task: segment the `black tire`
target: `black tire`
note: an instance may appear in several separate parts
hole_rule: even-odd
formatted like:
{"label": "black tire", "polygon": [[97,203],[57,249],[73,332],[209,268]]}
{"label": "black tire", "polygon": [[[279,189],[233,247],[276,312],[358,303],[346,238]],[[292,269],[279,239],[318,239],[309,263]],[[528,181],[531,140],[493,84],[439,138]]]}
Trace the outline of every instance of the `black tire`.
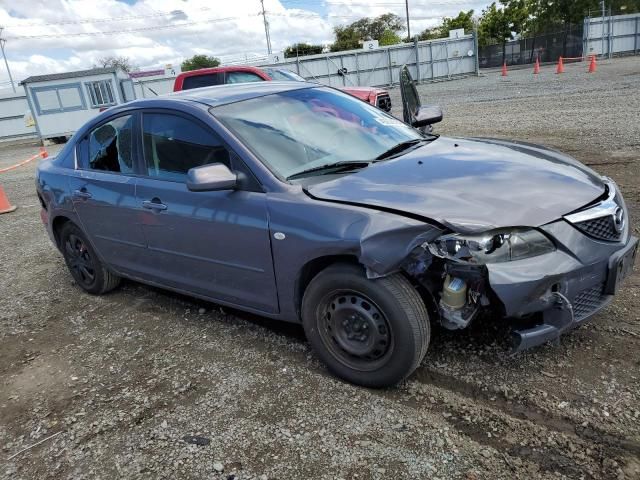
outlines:
{"label": "black tire", "polygon": [[112,290],[120,284],[121,278],[115,275],[106,268],[102,263],[84,233],[74,223],[68,222],[62,226],[59,236],[61,249],[68,268],[72,276],[76,282],[82,289],[91,294],[100,295]]}
{"label": "black tire", "polygon": [[381,388],[394,385],[409,376],[418,366],[426,354],[430,337],[430,326],[427,310],[422,299],[407,279],[399,274],[372,280],[368,279],[362,267],[355,265],[337,264],[322,271],[311,281],[304,294],[302,305],[302,320],[306,335],[316,353],[334,374],[352,383],[367,387]]}

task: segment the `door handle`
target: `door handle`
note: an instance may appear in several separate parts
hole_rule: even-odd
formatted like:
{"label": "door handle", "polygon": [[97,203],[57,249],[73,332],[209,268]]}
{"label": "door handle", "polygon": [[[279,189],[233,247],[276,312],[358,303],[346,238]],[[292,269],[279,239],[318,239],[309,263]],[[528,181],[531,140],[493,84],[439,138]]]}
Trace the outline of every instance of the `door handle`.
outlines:
{"label": "door handle", "polygon": [[154,210],[167,210],[168,207],[157,199],[153,199],[155,200],[147,200],[142,202],[143,209],[144,208]]}
{"label": "door handle", "polygon": [[88,199],[92,198],[92,194],[83,189],[79,190],[74,190],[73,193],[73,197],[76,198],[84,199]]}

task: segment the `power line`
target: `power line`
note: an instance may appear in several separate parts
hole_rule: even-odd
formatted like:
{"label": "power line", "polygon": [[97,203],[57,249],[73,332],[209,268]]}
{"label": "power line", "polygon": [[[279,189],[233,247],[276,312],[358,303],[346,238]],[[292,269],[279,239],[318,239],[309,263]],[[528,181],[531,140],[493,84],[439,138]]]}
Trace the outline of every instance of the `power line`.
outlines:
{"label": "power line", "polygon": [[134,33],[146,31],[177,28],[202,24],[222,22],[256,16],[254,15],[248,15],[245,17],[238,17],[216,18],[200,21],[188,22],[184,22],[176,24],[160,25],[149,27],[143,27],[130,29],[126,29],[106,31],[83,32],[50,34],[28,35],[16,35],[6,38],[11,40],[28,39],[53,38],[76,37],[88,36],[111,35],[125,33]]}

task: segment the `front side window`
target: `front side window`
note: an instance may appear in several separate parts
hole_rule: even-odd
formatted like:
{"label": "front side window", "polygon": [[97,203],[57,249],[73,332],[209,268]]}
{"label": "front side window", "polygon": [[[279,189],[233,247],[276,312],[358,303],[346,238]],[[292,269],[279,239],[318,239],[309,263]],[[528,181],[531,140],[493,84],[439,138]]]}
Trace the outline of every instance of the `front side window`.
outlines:
{"label": "front side window", "polygon": [[330,89],[317,87],[292,90],[211,108],[210,112],[231,130],[275,173],[285,179],[308,169],[341,162],[370,161],[402,142],[424,139],[419,132],[375,107],[349,95]]}
{"label": "front side window", "polygon": [[185,181],[189,169],[212,163],[222,163],[230,167],[229,153],[217,135],[205,128],[195,121],[179,116],[161,113],[148,113],[143,115],[143,141],[145,165],[149,176],[172,181]]}
{"label": "front side window", "polygon": [[259,82],[264,80],[259,76],[250,72],[227,72],[226,77],[226,83],[230,84],[237,83]]}
{"label": "front side window", "polygon": [[104,124],[98,127],[91,132],[89,136],[89,163],[88,167],[93,170],[100,170],[121,173],[133,173],[134,169],[133,160],[133,136],[132,132],[133,124],[133,115],[127,115],[119,117]]}
{"label": "front side window", "polygon": [[91,106],[95,108],[114,105],[116,104],[115,98],[111,82],[108,80],[104,80],[100,81],[96,81],[87,83],[87,89],[91,103]]}

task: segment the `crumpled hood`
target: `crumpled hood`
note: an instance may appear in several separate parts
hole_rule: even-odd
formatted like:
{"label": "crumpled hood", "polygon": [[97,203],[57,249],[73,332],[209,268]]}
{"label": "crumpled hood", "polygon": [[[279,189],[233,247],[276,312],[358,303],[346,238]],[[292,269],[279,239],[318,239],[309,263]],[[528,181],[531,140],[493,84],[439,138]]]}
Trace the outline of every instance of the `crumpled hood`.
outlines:
{"label": "crumpled hood", "polygon": [[394,210],[430,219],[462,233],[477,232],[493,228],[517,226],[538,226],[548,223],[593,201],[604,193],[605,185],[597,174],[579,162],[554,150],[529,144],[490,139],[458,139],[442,137],[398,158],[377,163],[351,174],[342,175],[333,180],[310,185],[306,190],[314,198]]}

